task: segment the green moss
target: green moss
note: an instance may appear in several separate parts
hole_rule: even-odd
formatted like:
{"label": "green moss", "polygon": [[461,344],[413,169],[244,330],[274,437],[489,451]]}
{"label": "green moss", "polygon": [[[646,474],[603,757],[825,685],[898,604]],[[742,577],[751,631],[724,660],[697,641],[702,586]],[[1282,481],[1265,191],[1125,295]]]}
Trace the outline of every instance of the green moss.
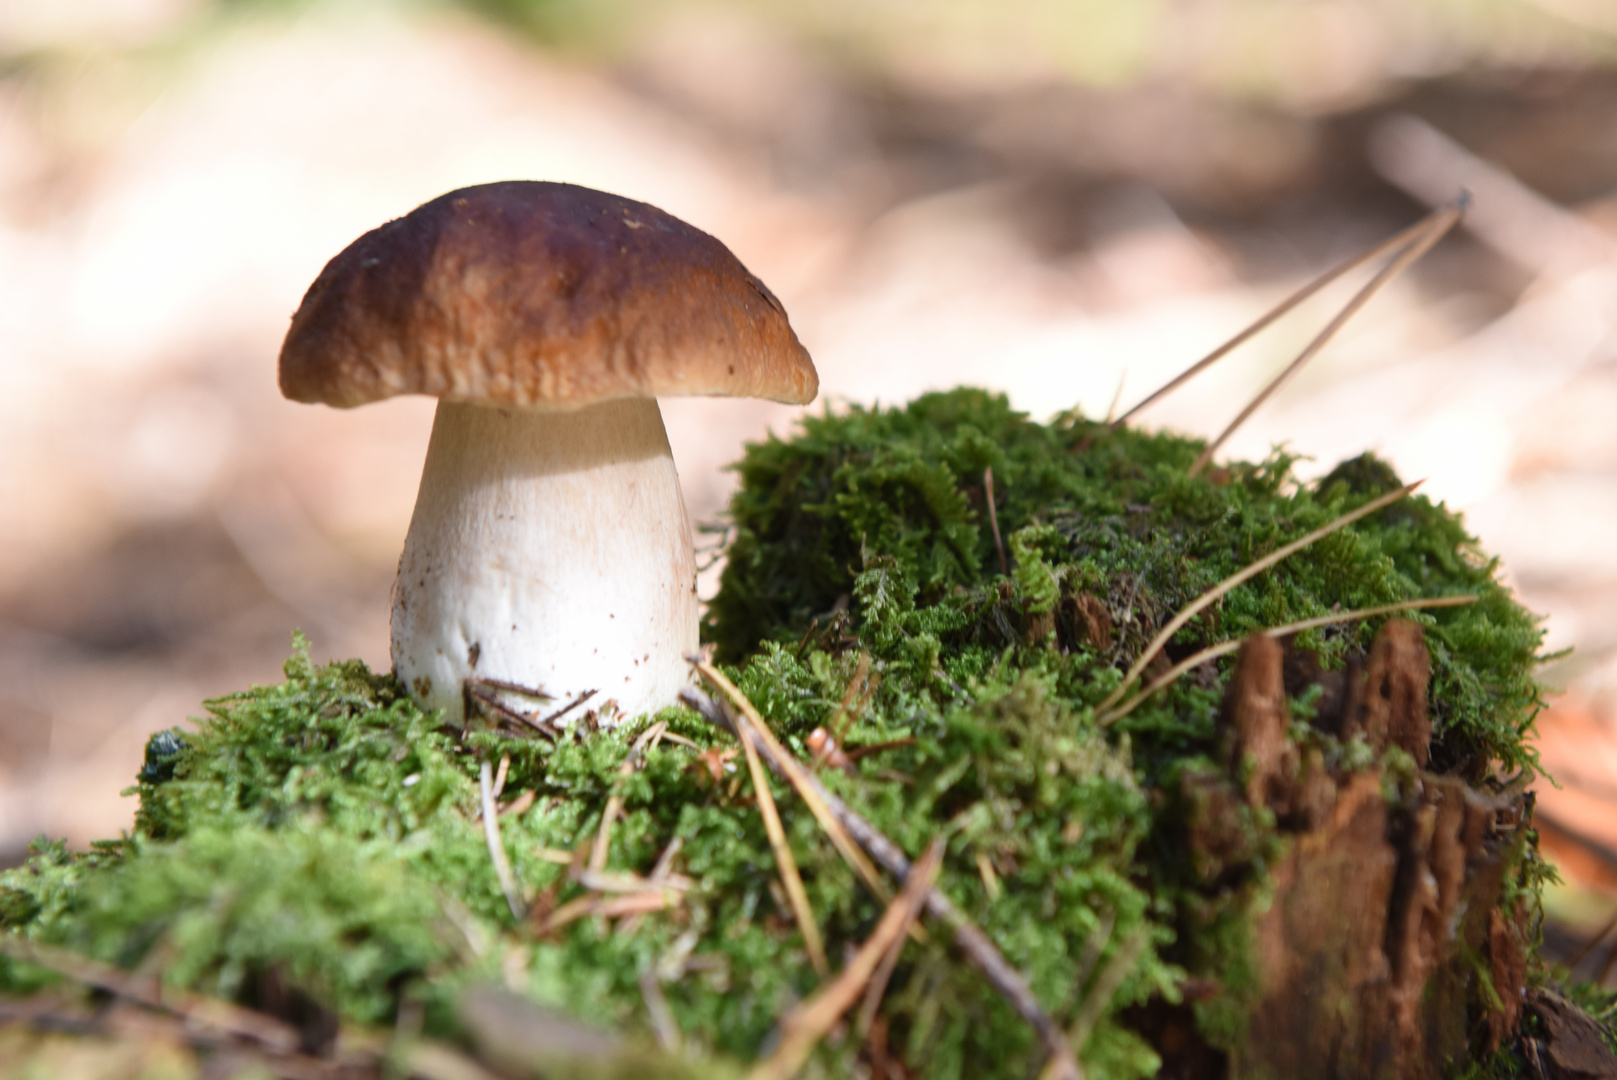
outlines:
{"label": "green moss", "polygon": [[[824,781],[909,853],[946,838],[940,886],[995,940],[1059,1021],[1096,1014],[1081,1053],[1093,1077],[1150,1076],[1158,1058],[1121,1017],[1148,999],[1177,1003],[1186,967],[1225,973],[1226,994],[1196,1007],[1213,1042],[1237,1040],[1252,975],[1243,912],[1274,855],[1273,821],[1245,809],[1219,867],[1179,865],[1171,833],[1187,776],[1217,760],[1222,669],[1189,678],[1107,730],[1093,712],[1158,625],[1219,579],[1397,483],[1386,466],[1365,458],[1311,486],[1295,481],[1285,454],[1198,480],[1185,476],[1200,444],[1067,418],[1035,425],[995,395],[963,389],[890,410],[855,409],[806,419],[800,435],[751,447],[740,464],[728,565],[706,629],[733,677],[793,748],[839,713],[864,652],[880,685],[845,717],[848,748],[893,744]],[[26,867],[0,874],[0,925],[126,966],[156,965],[170,982],[236,998],[271,969],[352,1020],[387,1023],[403,998],[427,1003],[429,1031],[455,1033],[452,999],[469,980],[500,979],[536,1000],[633,1032],[649,1029],[642,977],[657,979],[690,1053],[749,1060],[767,1049],[777,1017],[820,984],[808,965],[744,771],[702,751],[730,744],[681,708],[557,744],[440,729],[392,681],[353,662],[316,666],[300,642],[282,683],[214,701],[194,732],[163,736],[142,774],[135,834],[86,856],[43,847]],[[1452,513],[1416,496],[1316,545],[1242,586],[1179,632],[1172,655],[1285,621],[1419,596],[1475,593],[1479,604],[1416,615],[1433,649],[1434,755],[1446,768],[1533,767],[1523,739],[1540,700],[1531,674],[1541,635]],[[1029,1030],[937,933],[905,950],[883,1006],[888,1044],[927,1077],[1026,1076],[1037,1056]],[[532,792],[531,809],[500,818],[504,843],[526,895],[542,913],[585,893],[551,857],[592,842],[612,794],[621,799],[607,866],[645,874],[673,841],[689,887],[678,906],[626,926],[586,918],[543,938],[508,912],[478,821],[478,764],[510,757],[504,801]],[[774,792],[832,960],[864,941],[881,913],[794,795]],[[1303,639],[1329,668],[1366,649],[1377,625],[1338,626]],[[619,766],[654,718],[695,747],[663,741],[627,776]],[[857,1050],[852,1039],[820,1048],[819,1068],[844,1072]],[[989,467],[1010,573],[1002,573],[985,501]],[[1137,946],[1113,992],[1089,1001],[1116,956]],[[8,963],[0,987],[26,990],[41,974]],[[1357,751],[1320,738],[1333,763]]]}

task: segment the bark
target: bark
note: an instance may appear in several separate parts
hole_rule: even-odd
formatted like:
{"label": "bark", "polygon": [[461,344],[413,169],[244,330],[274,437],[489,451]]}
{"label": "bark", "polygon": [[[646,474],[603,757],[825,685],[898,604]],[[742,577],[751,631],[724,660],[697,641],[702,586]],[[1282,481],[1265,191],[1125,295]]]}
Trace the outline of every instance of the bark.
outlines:
{"label": "bark", "polygon": [[[1180,781],[1186,844],[1204,888],[1233,888],[1232,866],[1256,855],[1240,824],[1239,804],[1272,812],[1281,832],[1281,849],[1246,909],[1256,969],[1246,1036],[1222,1060],[1227,1077],[1413,1078],[1445,1076],[1456,1064],[1514,1037],[1521,1021],[1526,969],[1525,910],[1505,903],[1507,886],[1528,840],[1523,796],[1474,788],[1461,778],[1426,771],[1432,727],[1426,699],[1430,663],[1418,626],[1394,620],[1379,632],[1366,663],[1337,674],[1321,695],[1317,726],[1347,738],[1362,737],[1376,750],[1398,745],[1420,766],[1413,774],[1388,775],[1386,762],[1359,772],[1331,771],[1318,747],[1299,747],[1290,735],[1286,683],[1323,672],[1287,655],[1279,642],[1259,635],[1242,647],[1223,708],[1227,774],[1191,773]],[[1205,1045],[1193,1070],[1170,1058],[1164,1075],[1210,1076]]]}

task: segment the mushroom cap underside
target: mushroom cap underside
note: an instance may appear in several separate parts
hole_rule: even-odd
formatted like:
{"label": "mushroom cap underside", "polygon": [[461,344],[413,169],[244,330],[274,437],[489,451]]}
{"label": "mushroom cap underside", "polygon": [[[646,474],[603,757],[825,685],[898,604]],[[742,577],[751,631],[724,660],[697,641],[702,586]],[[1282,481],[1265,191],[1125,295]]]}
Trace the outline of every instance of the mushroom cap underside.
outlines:
{"label": "mushroom cap underside", "polygon": [[801,405],[815,398],[817,374],[778,300],[720,241],[651,205],[569,184],[515,180],[452,191],[360,237],[327,264],[296,311],[280,354],[280,389],[291,400],[351,407],[403,393],[527,408],[560,410],[624,397],[688,395],[752,396]]}

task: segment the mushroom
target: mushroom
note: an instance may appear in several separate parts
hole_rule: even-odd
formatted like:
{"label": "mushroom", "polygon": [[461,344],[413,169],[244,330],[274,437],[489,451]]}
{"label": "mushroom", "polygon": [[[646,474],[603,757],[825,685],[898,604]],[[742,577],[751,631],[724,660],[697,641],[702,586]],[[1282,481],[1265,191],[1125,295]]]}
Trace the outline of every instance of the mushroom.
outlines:
{"label": "mushroom", "polygon": [[669,705],[689,677],[685,658],[698,644],[698,607],[690,530],[656,395],[750,396],[803,405],[816,397],[818,378],[779,301],[716,239],[650,205],[565,183],[505,182],[452,191],[360,237],[325,266],[294,315],[279,357],[280,387],[289,399],[348,408],[404,393],[439,397],[419,492],[393,591],[390,650],[395,673],[423,709],[442,709],[447,722],[464,725],[468,680],[520,685],[564,701],[593,690],[628,717]]}

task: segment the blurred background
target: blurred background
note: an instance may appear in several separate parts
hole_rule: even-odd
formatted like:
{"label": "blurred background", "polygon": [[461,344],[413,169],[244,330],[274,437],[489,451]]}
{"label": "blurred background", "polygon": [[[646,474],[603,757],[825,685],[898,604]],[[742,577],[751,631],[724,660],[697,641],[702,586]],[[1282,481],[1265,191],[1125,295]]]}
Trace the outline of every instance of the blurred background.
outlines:
{"label": "blurred background", "polygon": [[[0,0],[0,866],[16,861],[37,832],[85,843],[128,826],[130,785],[148,734],[198,713],[202,699],[277,677],[295,626],[310,634],[317,658],[358,656],[386,668],[388,589],[414,499],[433,403],[402,399],[345,413],[282,401],[274,361],[288,317],[325,261],[361,233],[452,187],[513,177],[575,181],[655,203],[721,238],[781,296],[822,374],[823,401],[890,402],[965,382],[1001,390],[1034,415],[1127,407],[1311,277],[1470,187],[1477,199],[1466,225],[1369,305],[1331,349],[1244,426],[1225,453],[1259,457],[1280,442],[1305,455],[1304,476],[1371,448],[1466,516],[1563,655],[1544,674],[1562,694],[1540,723],[1544,760],[1562,785],[1540,791],[1540,824],[1568,883],[1552,895],[1551,942],[1570,960],[1617,912],[1617,224],[1617,0],[711,0]],[[1368,274],[1343,282],[1139,420],[1211,436],[1307,341]],[[796,410],[744,401],[674,400],[663,405],[693,518],[717,519],[743,442],[790,427]],[[1581,963],[1596,975],[1610,954],[1595,948]]]}

